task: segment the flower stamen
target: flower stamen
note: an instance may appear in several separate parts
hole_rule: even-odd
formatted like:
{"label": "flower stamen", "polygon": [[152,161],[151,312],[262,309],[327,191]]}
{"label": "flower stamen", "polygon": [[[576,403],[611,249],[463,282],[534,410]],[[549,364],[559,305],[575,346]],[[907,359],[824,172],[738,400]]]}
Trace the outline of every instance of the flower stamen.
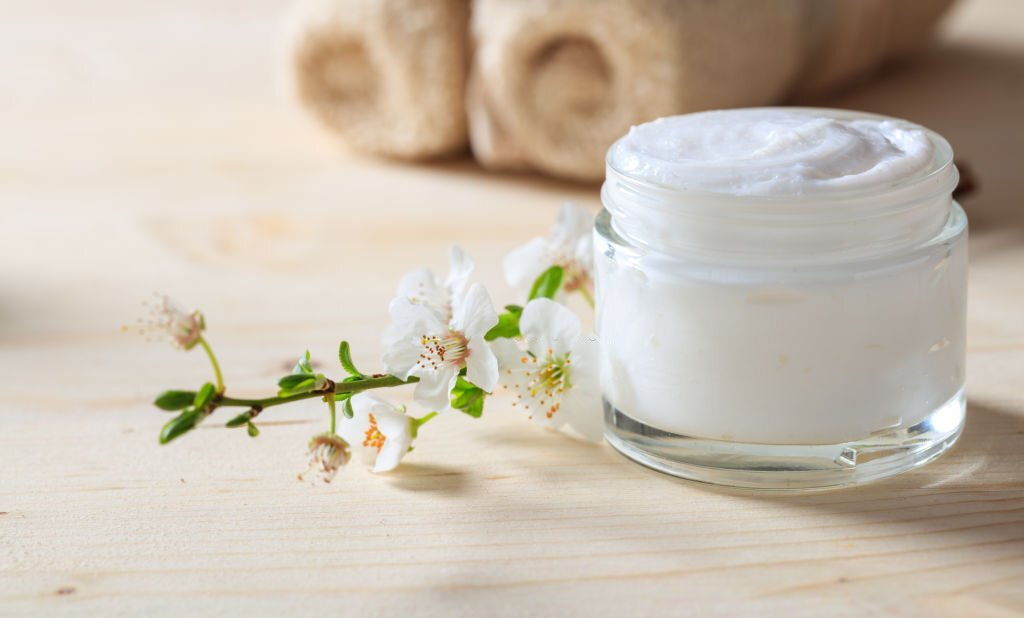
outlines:
{"label": "flower stamen", "polygon": [[373,414],[368,414],[369,425],[365,432],[365,436],[362,445],[368,448],[375,448],[379,454],[386,439],[384,435],[379,430],[376,419]]}
{"label": "flower stamen", "polygon": [[520,358],[520,364],[534,367],[533,371],[523,371],[524,382],[514,384],[511,388],[517,392],[517,401],[512,405],[522,404],[523,408],[529,410],[530,404],[534,403],[541,408],[548,419],[552,419],[560,409],[562,396],[571,386],[569,365],[570,361],[569,355],[557,356],[548,348],[546,357],[542,359],[532,356],[524,356]]}
{"label": "flower stamen", "polygon": [[458,331],[450,331],[444,335],[421,335],[420,344],[424,350],[419,356],[417,363],[420,367],[436,371],[445,366],[463,367],[470,352],[467,339],[463,333]]}

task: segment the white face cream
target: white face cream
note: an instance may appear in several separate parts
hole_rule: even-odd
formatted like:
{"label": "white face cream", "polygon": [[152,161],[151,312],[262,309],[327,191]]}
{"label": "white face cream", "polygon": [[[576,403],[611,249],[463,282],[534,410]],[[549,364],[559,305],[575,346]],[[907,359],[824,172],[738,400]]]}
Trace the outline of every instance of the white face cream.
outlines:
{"label": "white face cream", "polygon": [[634,128],[611,148],[602,196],[606,207],[597,224],[598,331],[602,342],[608,440],[628,456],[666,472],[713,482],[767,488],[823,487],[850,484],[898,472],[940,454],[958,435],[963,415],[966,267],[966,218],[950,197],[957,178],[949,145],[933,132],[905,121],[835,110],[771,108],[708,112],[661,119]]}
{"label": "white face cream", "polygon": [[733,195],[792,196],[878,188],[926,173],[932,164],[935,147],[923,128],[892,119],[821,117],[779,108],[758,109],[705,112],[659,119],[633,128],[610,150],[608,163],[618,171],[633,178],[685,190],[703,190]]}

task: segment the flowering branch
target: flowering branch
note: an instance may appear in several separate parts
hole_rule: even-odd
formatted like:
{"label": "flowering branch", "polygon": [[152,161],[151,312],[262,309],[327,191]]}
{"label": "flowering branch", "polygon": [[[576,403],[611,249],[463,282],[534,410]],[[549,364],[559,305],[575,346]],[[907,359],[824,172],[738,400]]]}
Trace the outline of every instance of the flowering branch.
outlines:
{"label": "flowering branch", "polygon": [[[337,395],[344,394],[350,395],[371,389],[384,388],[413,384],[420,381],[415,377],[403,380],[394,376],[380,374],[348,382],[330,382],[331,388],[327,390],[310,391],[290,395],[251,399],[214,395],[209,404],[211,411],[221,407],[244,407],[262,410],[271,407],[319,397],[324,397],[332,393]],[[156,406],[166,411],[177,411],[192,405],[197,391],[171,390],[161,393],[154,402]]]}
{"label": "flowering branch", "polygon": [[[159,409],[179,413],[162,427],[160,442],[165,444],[189,432],[221,408],[248,408],[225,423],[227,427],[245,427],[252,438],[260,435],[255,420],[266,409],[308,399],[322,399],[328,406],[329,429],[310,440],[307,472],[315,468],[328,483],[357,449],[378,473],[392,470],[410,450],[423,425],[447,410],[457,410],[473,418],[482,417],[486,399],[499,385],[517,394],[516,405],[543,424],[557,428],[567,423],[586,438],[601,440],[599,396],[596,381],[596,340],[582,334],[580,318],[554,300],[577,292],[593,307],[591,216],[581,208],[564,205],[550,239],[539,238],[516,250],[504,261],[508,282],[524,289],[529,281],[526,305],[508,305],[498,314],[485,287],[468,281],[475,264],[456,246],[450,252],[451,273],[441,281],[428,269],[415,270],[403,277],[388,310],[392,321],[385,335],[384,373],[365,374],[355,366],[348,341],[339,345],[338,360],[346,375],[337,381],[315,371],[307,350],[289,373],[278,380],[277,394],[256,399],[227,396],[222,370],[205,336],[206,322],[200,311],[185,312],[163,297],[143,331],[160,334],[181,350],[201,346],[210,362],[215,379],[196,390],[167,390],[153,402]],[[413,384],[415,400],[429,411],[419,418],[369,392]]]}

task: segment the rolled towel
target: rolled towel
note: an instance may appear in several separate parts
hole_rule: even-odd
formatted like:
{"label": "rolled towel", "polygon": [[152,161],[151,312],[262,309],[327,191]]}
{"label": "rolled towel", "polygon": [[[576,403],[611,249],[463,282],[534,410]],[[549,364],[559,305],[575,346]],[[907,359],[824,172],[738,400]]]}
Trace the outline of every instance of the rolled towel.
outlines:
{"label": "rolled towel", "polygon": [[300,102],[330,130],[356,151],[406,159],[422,159],[459,151],[468,146],[465,104],[465,82],[468,63],[468,0],[304,0],[298,3],[289,21],[285,50],[293,89]]}
{"label": "rolled towel", "polygon": [[471,144],[476,157],[486,167],[498,169],[532,168],[559,177],[582,180],[598,180],[604,175],[604,154],[611,143],[632,125],[661,116],[711,108],[773,103],[788,91],[801,66],[803,1],[783,0],[756,3],[745,0],[692,1],[668,0],[475,0],[471,28],[476,49],[469,82],[468,105]]}
{"label": "rolled towel", "polygon": [[889,61],[912,55],[925,47],[935,30],[935,25],[954,0],[819,0],[808,4],[807,35],[808,39],[807,58],[803,75],[796,90],[797,95],[820,93],[856,82]]}

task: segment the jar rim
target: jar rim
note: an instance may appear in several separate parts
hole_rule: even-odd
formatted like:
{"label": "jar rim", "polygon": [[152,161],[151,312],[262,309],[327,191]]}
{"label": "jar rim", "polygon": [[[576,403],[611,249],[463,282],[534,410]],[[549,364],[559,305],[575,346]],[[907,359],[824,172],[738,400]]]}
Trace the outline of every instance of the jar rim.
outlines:
{"label": "jar rim", "polygon": [[[636,189],[648,192],[677,196],[690,196],[701,200],[755,203],[769,203],[791,202],[795,199],[805,199],[819,203],[844,203],[902,191],[933,182],[937,185],[933,195],[952,192],[960,179],[954,163],[953,149],[947,140],[938,133],[924,126],[905,119],[875,113],[834,108],[799,106],[737,108],[729,111],[758,111],[778,109],[819,117],[823,116],[847,120],[880,120],[895,121],[924,132],[935,148],[931,164],[924,173],[918,172],[893,183],[881,183],[862,188],[831,189],[823,192],[810,194],[790,193],[774,195],[756,194],[738,194],[706,189],[681,187],[641,178],[615,167],[612,161],[612,154],[629,133],[617,139],[606,152],[606,181],[610,176]],[[950,176],[945,182],[935,182],[943,176]]]}
{"label": "jar rim", "polygon": [[[936,132],[904,120],[913,128],[920,127],[935,146],[932,164],[904,178],[887,183],[878,183],[855,189],[773,195],[749,195],[665,185],[622,172],[611,166],[609,150],[608,171],[601,193],[603,203],[612,216],[612,225],[620,235],[650,249],[713,260],[833,261],[859,258],[909,250],[937,236],[949,220],[958,175],[949,143]],[[813,115],[858,119],[899,120],[882,115],[822,108],[794,108]]]}

